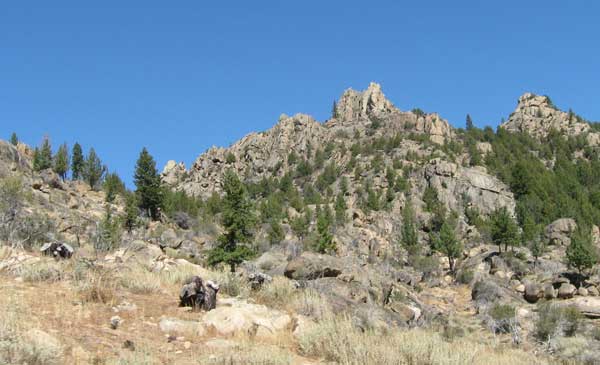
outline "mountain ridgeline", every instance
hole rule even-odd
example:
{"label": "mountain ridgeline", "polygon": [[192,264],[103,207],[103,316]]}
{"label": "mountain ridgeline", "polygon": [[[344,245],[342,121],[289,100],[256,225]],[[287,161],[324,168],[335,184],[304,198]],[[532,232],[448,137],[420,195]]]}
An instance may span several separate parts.
{"label": "mountain ridgeline", "polygon": [[[0,282],[12,292],[0,300],[39,301],[29,286],[51,290],[57,311],[78,304],[76,323],[92,319],[93,325],[57,321],[58,314],[51,311],[28,311],[27,322],[44,323],[50,333],[69,333],[59,339],[73,349],[85,342],[101,359],[137,355],[136,343],[161,363],[211,363],[252,364],[409,364],[422,357],[434,364],[505,364],[600,363],[600,266],[600,128],[572,111],[560,111],[547,96],[524,94],[511,114],[496,128],[477,128],[468,114],[465,129],[455,129],[439,115],[418,109],[403,112],[386,99],[379,85],[372,82],[365,91],[346,90],[333,104],[331,118],[322,124],[305,114],[283,115],[272,129],[248,135],[227,148],[213,147],[199,156],[190,168],[170,160],[160,174],[148,148],[141,150],[134,173],[135,191],[129,191],[116,173],[110,173],[92,147],[86,154],[78,143],[70,153],[64,144],[53,154],[49,139],[33,150],[12,136],[10,142],[0,141]],[[210,312],[185,312],[177,308],[177,295],[204,281],[212,288]],[[14,343],[15,334],[0,330],[0,364],[9,356],[20,359],[32,348],[22,326],[12,326],[22,341],[3,353],[2,343]],[[69,254],[64,259],[42,258],[39,248],[66,247]],[[56,344],[53,363],[78,363]],[[101,331],[88,332],[110,316],[111,335],[98,340]],[[0,314],[1,323],[15,318]]]}
{"label": "mountain ridgeline", "polygon": [[[163,183],[175,190],[207,200],[221,193],[223,176],[226,171],[234,171],[245,181],[264,223],[291,225],[296,217],[317,207],[336,210],[339,218],[334,225],[338,250],[357,249],[366,255],[391,256],[401,238],[402,212],[409,205],[414,212],[422,244],[431,243],[431,235],[440,229],[443,221],[449,219],[458,227],[461,237],[470,241],[490,240],[488,221],[492,213],[505,207],[528,237],[517,244],[524,245],[543,234],[544,227],[560,218],[572,218],[589,233],[600,222],[600,164],[597,151],[600,144],[600,133],[594,131],[593,125],[571,111],[563,112],[557,109],[548,97],[526,94],[520,97],[515,111],[495,131],[489,127],[482,130],[470,124],[466,130],[453,128],[437,114],[416,109],[406,112],[398,110],[383,94],[379,85],[372,83],[366,91],[347,90],[334,105],[331,119],[321,124],[307,115],[283,116],[271,130],[248,135],[228,148],[212,148],[198,158],[188,171],[184,165],[169,161],[162,174]],[[316,224],[317,216],[312,216],[311,224]]]}

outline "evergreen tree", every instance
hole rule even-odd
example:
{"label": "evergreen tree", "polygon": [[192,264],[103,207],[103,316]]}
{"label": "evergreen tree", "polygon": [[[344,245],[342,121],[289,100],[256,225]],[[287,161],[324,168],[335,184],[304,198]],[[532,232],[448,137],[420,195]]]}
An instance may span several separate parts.
{"label": "evergreen tree", "polygon": [[422,199],[424,203],[425,201],[426,206],[426,210],[429,212],[433,212],[437,209],[440,204],[437,190],[431,186],[427,186],[424,191]]}
{"label": "evergreen tree", "polygon": [[320,206],[317,206],[317,239],[315,248],[317,252],[322,253],[333,253],[336,249],[336,245],[330,230],[331,217],[330,216],[328,207],[323,210],[320,209]]}
{"label": "evergreen tree", "polygon": [[340,192],[344,195],[346,195],[348,193],[349,185],[348,179],[346,176],[342,176],[340,180],[339,186]]}
{"label": "evergreen tree", "polygon": [[54,170],[64,181],[66,178],[69,167],[69,157],[68,148],[66,144],[61,145],[58,150],[54,158]]}
{"label": "evergreen tree", "polygon": [[72,150],[71,166],[72,176],[72,180],[78,180],[83,178],[83,173],[85,161],[80,143],[75,143]]}
{"label": "evergreen tree", "polygon": [[125,213],[123,221],[123,225],[126,230],[130,232],[137,226],[138,222],[139,212],[138,204],[135,193],[127,192],[125,200],[126,205],[125,208]]}
{"label": "evergreen tree", "polygon": [[482,158],[481,153],[477,147],[476,143],[474,141],[468,145],[468,150],[470,157],[470,166],[477,166],[482,164]]}
{"label": "evergreen tree", "polygon": [[118,194],[123,194],[127,191],[125,185],[117,173],[113,172],[114,173],[107,173],[103,183],[103,189],[105,193],[105,200],[112,203]]}
{"label": "evergreen tree", "polygon": [[416,220],[412,206],[407,201],[407,203],[403,210],[403,215],[401,233],[402,231],[401,240],[402,244],[406,250],[410,253],[415,252],[418,248],[418,236],[415,221]]}
{"label": "evergreen tree", "polygon": [[457,238],[455,233],[455,229],[451,223],[447,219],[442,225],[438,237],[438,241],[437,246],[440,252],[447,256],[449,261],[450,267],[450,271],[454,273],[456,260],[460,257],[463,248],[461,242]]}
{"label": "evergreen tree", "polygon": [[332,118],[337,118],[338,116],[337,105],[337,101],[335,100],[333,101],[332,110]]}
{"label": "evergreen tree", "polygon": [[52,151],[50,142],[49,138],[45,137],[41,147],[35,149],[34,154],[33,167],[35,171],[39,171],[53,167],[52,166]]}
{"label": "evergreen tree", "polygon": [[15,132],[13,132],[10,139],[10,143],[15,146],[17,146],[19,142],[18,138]]}
{"label": "evergreen tree", "polygon": [[471,117],[470,114],[467,114],[466,119],[466,130],[469,131],[474,129],[474,125]]}
{"label": "evergreen tree", "polygon": [[597,252],[595,251],[590,233],[580,227],[573,235],[571,238],[571,242],[566,251],[566,260],[569,267],[576,268],[581,275],[584,270],[592,268],[597,263],[598,259]]}
{"label": "evergreen tree", "polygon": [[285,234],[281,225],[279,221],[277,220],[272,220],[270,223],[269,227],[268,236],[269,241],[272,245],[277,244],[279,244],[285,238]]}
{"label": "evergreen tree", "polygon": [[336,223],[339,224],[344,224],[346,221],[346,212],[347,206],[342,192],[341,192],[337,195],[335,203],[335,209]]}
{"label": "evergreen tree", "polygon": [[507,251],[509,246],[513,247],[518,245],[519,241],[519,236],[518,227],[516,223],[509,213],[505,206],[493,212],[490,218],[491,227],[490,228],[491,237],[494,244],[498,245],[501,253],[502,251],[502,245],[504,245],[504,250]]}
{"label": "evergreen tree", "polygon": [[252,236],[252,229],[255,222],[255,218],[253,214],[252,205],[247,195],[246,189],[244,185],[233,171],[229,170],[224,175],[223,189],[225,194],[222,201],[222,225],[225,231],[219,238],[219,244],[208,253],[208,263],[213,266],[222,262],[228,264],[232,272],[235,272],[236,266],[254,255],[253,249],[240,243],[248,243]]}
{"label": "evergreen tree", "polygon": [[104,218],[99,223],[97,229],[97,234],[95,238],[94,247],[96,251],[108,252],[118,248],[121,238],[121,232],[119,222],[112,214],[110,207],[107,206]]}
{"label": "evergreen tree", "polygon": [[99,183],[101,183],[103,178],[106,171],[106,167],[102,165],[102,163],[100,159],[95,152],[94,148],[91,148],[85,161],[83,166],[82,175],[83,179],[89,184],[92,189],[96,189]]}
{"label": "evergreen tree", "polygon": [[294,232],[301,240],[305,238],[308,233],[310,225],[312,218],[312,211],[307,206],[305,209],[305,213],[294,218],[290,222],[291,227]]}
{"label": "evergreen tree", "polygon": [[36,171],[40,171],[40,151],[38,147],[35,147],[33,154],[33,162],[32,160],[33,170]]}
{"label": "evergreen tree", "polygon": [[160,176],[156,168],[156,164],[153,158],[144,147],[137,160],[134,178],[134,182],[136,186],[136,193],[140,209],[153,219],[157,221],[160,217],[160,209],[162,205],[163,196],[162,192]]}

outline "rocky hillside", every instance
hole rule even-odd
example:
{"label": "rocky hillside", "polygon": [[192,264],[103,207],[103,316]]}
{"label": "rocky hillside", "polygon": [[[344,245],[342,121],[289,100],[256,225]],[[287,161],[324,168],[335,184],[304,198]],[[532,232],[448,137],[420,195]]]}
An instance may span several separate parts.
{"label": "rocky hillside", "polygon": [[[2,308],[11,308],[0,315],[0,363],[79,364],[415,364],[424,359],[433,364],[500,364],[599,363],[600,359],[600,281],[597,252],[600,240],[600,163],[594,127],[575,114],[557,110],[547,97],[525,94],[520,98],[516,109],[499,129],[454,129],[440,115],[419,110],[401,111],[384,96],[379,85],[372,83],[365,91],[346,90],[335,104],[330,119],[322,123],[306,115],[281,116],[276,126],[264,132],[252,133],[227,148],[215,147],[200,155],[190,168],[170,160],[161,173],[164,199],[160,219],[153,221],[125,202],[133,195],[122,191],[112,201],[101,188],[93,189],[81,181],[64,180],[50,170],[33,171],[31,148],[0,141],[0,280]],[[230,170],[240,177],[254,218],[248,242],[240,242],[253,253],[231,274],[225,266],[207,264],[224,231],[225,177]],[[181,286],[191,274],[220,285],[215,309],[205,312],[178,308]],[[64,260],[43,256],[39,247],[49,242],[72,245],[75,255]],[[133,228],[123,224],[134,214]]]}
{"label": "rocky hillside", "polygon": [[[566,257],[567,246],[578,224],[592,228],[593,251],[599,248],[597,204],[577,202],[577,197],[562,197],[570,188],[560,186],[563,171],[552,165],[564,157],[570,158],[565,164],[593,169],[597,158],[594,151],[597,135],[589,124],[575,114],[557,110],[548,97],[526,94],[520,97],[516,109],[495,134],[491,129],[456,130],[437,114],[429,114],[417,109],[406,112],[398,110],[383,94],[379,85],[373,83],[364,91],[346,90],[335,105],[330,119],[321,124],[307,115],[284,116],[271,130],[248,135],[228,148],[212,148],[200,156],[188,171],[183,164],[169,162],[163,172],[163,181],[174,189],[205,199],[221,194],[223,174],[232,169],[247,182],[259,207],[276,200],[281,214],[270,215],[258,209],[263,226],[257,230],[256,243],[264,253],[257,263],[272,259],[274,252],[284,252],[289,263],[273,268],[269,262],[270,273],[307,281],[321,292],[344,294],[333,303],[349,299],[352,308],[360,308],[363,302],[379,304],[384,311],[391,310],[387,323],[422,323],[418,318],[446,317],[450,308],[431,303],[432,288],[452,288],[456,280],[463,280],[473,288],[472,304],[479,313],[489,315],[489,305],[481,307],[476,283],[492,284],[495,295],[533,318],[535,310],[522,303],[535,303],[541,298],[570,298],[579,293],[596,295],[600,282],[597,276],[588,276],[584,284],[569,274]],[[332,229],[337,250],[325,261],[300,252],[310,251],[317,231],[317,217],[311,218],[308,233],[299,234],[294,228],[296,217],[328,207],[343,213]],[[503,207],[519,227],[518,252],[500,254],[490,245],[497,240],[490,225]],[[448,275],[449,261],[435,246],[443,221],[453,220],[458,239],[463,243],[456,276]],[[557,200],[564,201],[563,209],[553,205],[549,186],[543,185],[526,193],[517,187],[519,172],[529,158],[545,177],[523,177],[533,185],[556,179]],[[408,285],[410,294],[403,303],[415,313],[402,318],[405,311],[378,294],[394,282]],[[413,254],[402,244],[407,207],[414,210],[420,254]],[[274,220],[282,224],[284,233],[273,247],[266,246]],[[582,298],[571,300],[591,317],[595,316],[587,305],[599,300]],[[543,254],[538,253],[529,237],[529,218],[537,241],[543,241]],[[592,196],[597,188],[595,177],[580,187]],[[534,341],[534,325],[522,319],[522,330],[531,332],[529,341]],[[282,182],[291,185],[291,196],[277,188]],[[306,268],[297,276],[288,266]],[[428,288],[419,294],[410,290]]]}

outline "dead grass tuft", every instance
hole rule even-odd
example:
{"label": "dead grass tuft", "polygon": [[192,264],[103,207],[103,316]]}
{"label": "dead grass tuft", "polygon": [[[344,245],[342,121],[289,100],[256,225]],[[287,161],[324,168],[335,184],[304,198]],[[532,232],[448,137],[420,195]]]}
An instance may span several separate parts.
{"label": "dead grass tuft", "polygon": [[489,365],[512,364],[544,364],[544,361],[522,351],[510,349],[502,351],[495,351],[493,347],[460,340],[449,343],[443,340],[439,334],[431,331],[421,330],[411,330],[390,332],[384,335],[371,331],[362,332],[353,326],[350,318],[343,316],[336,316],[331,313],[299,336],[299,345],[302,353],[309,356],[322,357],[329,361],[342,364],[379,364],[383,365],[390,364],[431,364],[450,365],[473,364],[485,363]]}

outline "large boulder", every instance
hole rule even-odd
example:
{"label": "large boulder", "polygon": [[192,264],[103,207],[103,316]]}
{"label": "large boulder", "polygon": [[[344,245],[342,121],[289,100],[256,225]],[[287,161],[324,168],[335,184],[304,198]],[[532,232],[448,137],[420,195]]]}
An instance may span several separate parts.
{"label": "large boulder", "polygon": [[284,331],[292,329],[292,318],[287,314],[277,310],[271,309],[263,305],[252,304],[241,300],[229,301],[230,306],[220,305],[215,309],[205,314],[201,321],[202,325],[208,333],[211,333],[219,336],[230,337],[237,335],[248,335],[259,338],[270,338],[275,339]]}
{"label": "large boulder", "polygon": [[326,277],[338,277],[342,272],[343,265],[337,258],[327,255],[322,255],[309,252],[305,252],[300,256],[295,258],[288,263],[284,273],[286,277],[295,280],[313,280]]}
{"label": "large boulder", "polygon": [[529,283],[525,285],[525,289],[524,296],[525,300],[530,303],[535,303],[542,297],[543,293],[540,287],[537,283]]}
{"label": "large boulder", "polygon": [[198,336],[204,335],[205,329],[200,322],[196,321],[183,320],[175,318],[162,317],[159,322],[159,327],[161,331],[170,334],[200,335]]}
{"label": "large boulder", "polygon": [[565,299],[572,298],[577,290],[577,288],[573,285],[569,283],[563,283],[558,290],[558,298],[563,299]]}
{"label": "large boulder", "polygon": [[582,314],[589,318],[596,319],[600,319],[600,297],[577,297],[560,302],[560,306],[573,306],[579,310]]}
{"label": "large boulder", "polygon": [[552,244],[556,244],[564,246],[568,246],[570,243],[570,236],[572,232],[574,232],[577,227],[575,220],[570,218],[562,218],[557,220],[546,226],[545,231],[545,235],[547,240]]}
{"label": "large boulder", "polygon": [[557,291],[552,284],[546,284],[544,287],[544,298],[548,300],[555,299],[557,296]]}
{"label": "large boulder", "polygon": [[160,239],[160,246],[164,248],[169,247],[167,248],[177,249],[180,247],[183,241],[177,234],[173,229],[167,229],[161,234]]}

